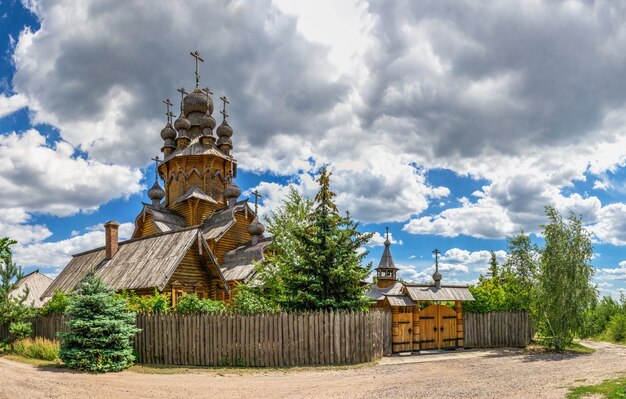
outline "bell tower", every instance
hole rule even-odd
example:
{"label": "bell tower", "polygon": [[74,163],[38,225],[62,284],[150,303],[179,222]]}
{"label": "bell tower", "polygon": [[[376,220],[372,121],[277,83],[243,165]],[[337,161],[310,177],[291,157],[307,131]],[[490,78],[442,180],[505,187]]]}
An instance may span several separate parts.
{"label": "bell tower", "polygon": [[396,268],[390,251],[389,229],[390,228],[386,227],[386,240],[384,243],[385,248],[380,260],[378,267],[376,269],[377,286],[380,288],[386,288],[391,286],[395,283],[397,279],[396,274],[398,269]]}

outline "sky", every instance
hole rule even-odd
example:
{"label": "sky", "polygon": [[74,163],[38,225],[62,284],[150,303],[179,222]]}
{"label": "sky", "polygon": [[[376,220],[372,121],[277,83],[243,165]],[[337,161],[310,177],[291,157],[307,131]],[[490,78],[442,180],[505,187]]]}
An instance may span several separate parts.
{"label": "sky", "polygon": [[392,253],[402,279],[425,283],[434,270],[432,250],[440,249],[444,283],[474,283],[486,270],[491,250],[504,262],[508,237],[523,231],[541,246],[541,225],[546,222],[544,207],[550,204],[566,216],[571,212],[581,216],[593,238],[595,281],[601,294],[617,296],[626,285],[626,3],[605,1],[493,1],[485,0],[363,1],[223,0],[86,2],[82,1],[0,0],[0,235],[15,238],[14,259],[27,272],[38,269],[54,278],[74,254],[104,244],[102,224],[111,219],[121,223],[120,238],[128,238],[155,173],[150,159],[159,153],[162,143],[159,133],[166,121],[163,99],[180,100],[176,88],[194,86],[194,61],[189,52],[197,49],[205,58],[200,67],[201,84],[228,98],[235,156],[239,164],[238,184],[247,198],[256,188],[261,192],[261,214],[280,205],[289,184],[308,197],[316,193],[315,173],[326,164],[333,173],[331,182],[341,212],[349,210],[364,232],[375,233],[366,259],[376,266],[383,248],[385,226],[391,230]]}

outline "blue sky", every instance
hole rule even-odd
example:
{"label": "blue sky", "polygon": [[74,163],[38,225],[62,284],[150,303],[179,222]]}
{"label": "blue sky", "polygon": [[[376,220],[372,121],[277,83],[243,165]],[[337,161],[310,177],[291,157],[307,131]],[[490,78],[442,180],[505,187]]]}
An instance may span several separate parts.
{"label": "blue sky", "polygon": [[129,236],[155,172],[150,160],[161,148],[159,133],[165,122],[162,100],[169,97],[178,105],[177,88],[193,86],[193,62],[188,52],[197,49],[204,55],[200,79],[218,95],[228,95],[235,154],[240,170],[237,182],[247,195],[256,188],[263,194],[262,213],[279,205],[289,183],[310,197],[315,193],[314,172],[322,165],[330,165],[339,206],[362,222],[362,230],[376,233],[367,257],[376,265],[382,250],[385,225],[393,232],[393,256],[406,280],[426,281],[432,272],[432,249],[441,249],[444,278],[449,282],[473,282],[486,267],[490,250],[503,260],[507,237],[524,229],[539,244],[544,205],[580,214],[594,236],[596,283],[603,294],[616,295],[626,288],[626,56],[626,9],[619,4],[568,2],[519,2],[505,7],[496,1],[427,1],[417,2],[264,0],[256,2],[190,1],[172,13],[171,3],[155,1],[148,12],[139,2],[116,1],[97,4],[66,0],[56,2],[0,1],[0,160],[0,234],[16,238],[15,258],[27,272],[37,268],[54,277],[73,254],[103,244],[102,223],[112,219],[122,223],[121,235]]}

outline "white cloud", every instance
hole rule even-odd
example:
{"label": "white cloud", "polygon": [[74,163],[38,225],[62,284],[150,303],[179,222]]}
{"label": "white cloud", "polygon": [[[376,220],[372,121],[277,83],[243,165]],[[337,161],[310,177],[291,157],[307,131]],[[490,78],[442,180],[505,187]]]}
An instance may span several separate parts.
{"label": "white cloud", "polygon": [[[19,264],[26,267],[35,266],[40,267],[45,270],[49,269],[54,271],[53,274],[57,272],[69,262],[73,254],[104,246],[104,229],[102,224],[87,228],[86,233],[63,240],[54,242],[38,242],[26,245],[19,245],[14,248],[14,260]],[[134,223],[126,222],[128,223],[121,223],[119,229],[119,239],[123,240],[130,237],[134,228]]]}
{"label": "white cloud", "polygon": [[32,129],[21,134],[13,133],[6,135],[0,135],[0,158],[4,163],[0,176],[0,185],[3,191],[3,207],[15,208],[19,214],[38,212],[62,216],[75,214],[81,210],[88,211],[95,210],[101,204],[117,198],[125,198],[144,189],[139,182],[142,176],[139,170],[121,166],[109,165],[74,156],[74,149],[65,142],[56,142],[53,147],[47,146],[45,137],[36,130]]}
{"label": "white cloud", "polygon": [[[384,246],[386,239],[385,233],[374,232],[368,246],[371,247],[377,247]],[[389,232],[390,243],[393,245],[403,245],[403,241],[402,240],[398,240],[393,237],[393,233]]]}
{"label": "white cloud", "polygon": [[22,108],[26,107],[28,103],[26,97],[20,94],[14,95],[8,97],[0,93],[0,118],[8,115]]}

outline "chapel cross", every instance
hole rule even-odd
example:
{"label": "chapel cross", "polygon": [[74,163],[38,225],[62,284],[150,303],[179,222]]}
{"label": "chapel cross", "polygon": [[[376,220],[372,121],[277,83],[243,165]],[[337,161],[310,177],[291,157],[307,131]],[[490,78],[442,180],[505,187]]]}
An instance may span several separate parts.
{"label": "chapel cross", "polygon": [[226,104],[229,104],[229,102],[226,96],[223,96],[219,98],[223,101],[223,110],[219,112],[223,115],[224,119],[224,120],[229,116],[226,111]]}
{"label": "chapel cross", "polygon": [[351,213],[350,212],[348,209],[346,212],[346,217],[349,221]]}
{"label": "chapel cross", "polygon": [[258,206],[258,198],[263,196],[257,191],[259,190],[256,190],[251,194],[255,196],[255,215],[257,214]]}
{"label": "chapel cross", "polygon": [[171,124],[174,114],[170,111],[166,114],[168,117],[168,122]]}
{"label": "chapel cross", "polygon": [[181,93],[181,104],[180,102],[181,114],[182,114],[183,109],[183,105],[184,97],[187,93],[188,94],[183,87],[180,88],[176,90]]}
{"label": "chapel cross", "polygon": [[169,99],[169,98],[167,99],[162,101],[166,106],[167,112],[166,110],[166,114],[168,117],[168,122],[172,122],[171,121],[169,118],[169,117],[171,113],[170,110],[170,106],[174,106],[173,105]]}
{"label": "chapel cross", "polygon": [[196,88],[200,87],[199,86],[200,77],[199,70],[199,61],[204,63],[204,59],[201,56],[197,50],[195,51],[190,53],[195,59],[195,70],[196,84]]}
{"label": "chapel cross", "polygon": [[155,161],[155,172],[156,178],[158,181],[158,169],[159,165],[162,161],[160,159],[158,155],[150,159],[154,161]]}
{"label": "chapel cross", "polygon": [[386,240],[389,241],[389,228],[387,225],[386,230]]}
{"label": "chapel cross", "polygon": [[441,252],[437,249],[433,250],[435,251],[431,251],[435,254],[435,259],[436,273],[438,270],[438,257]]}

